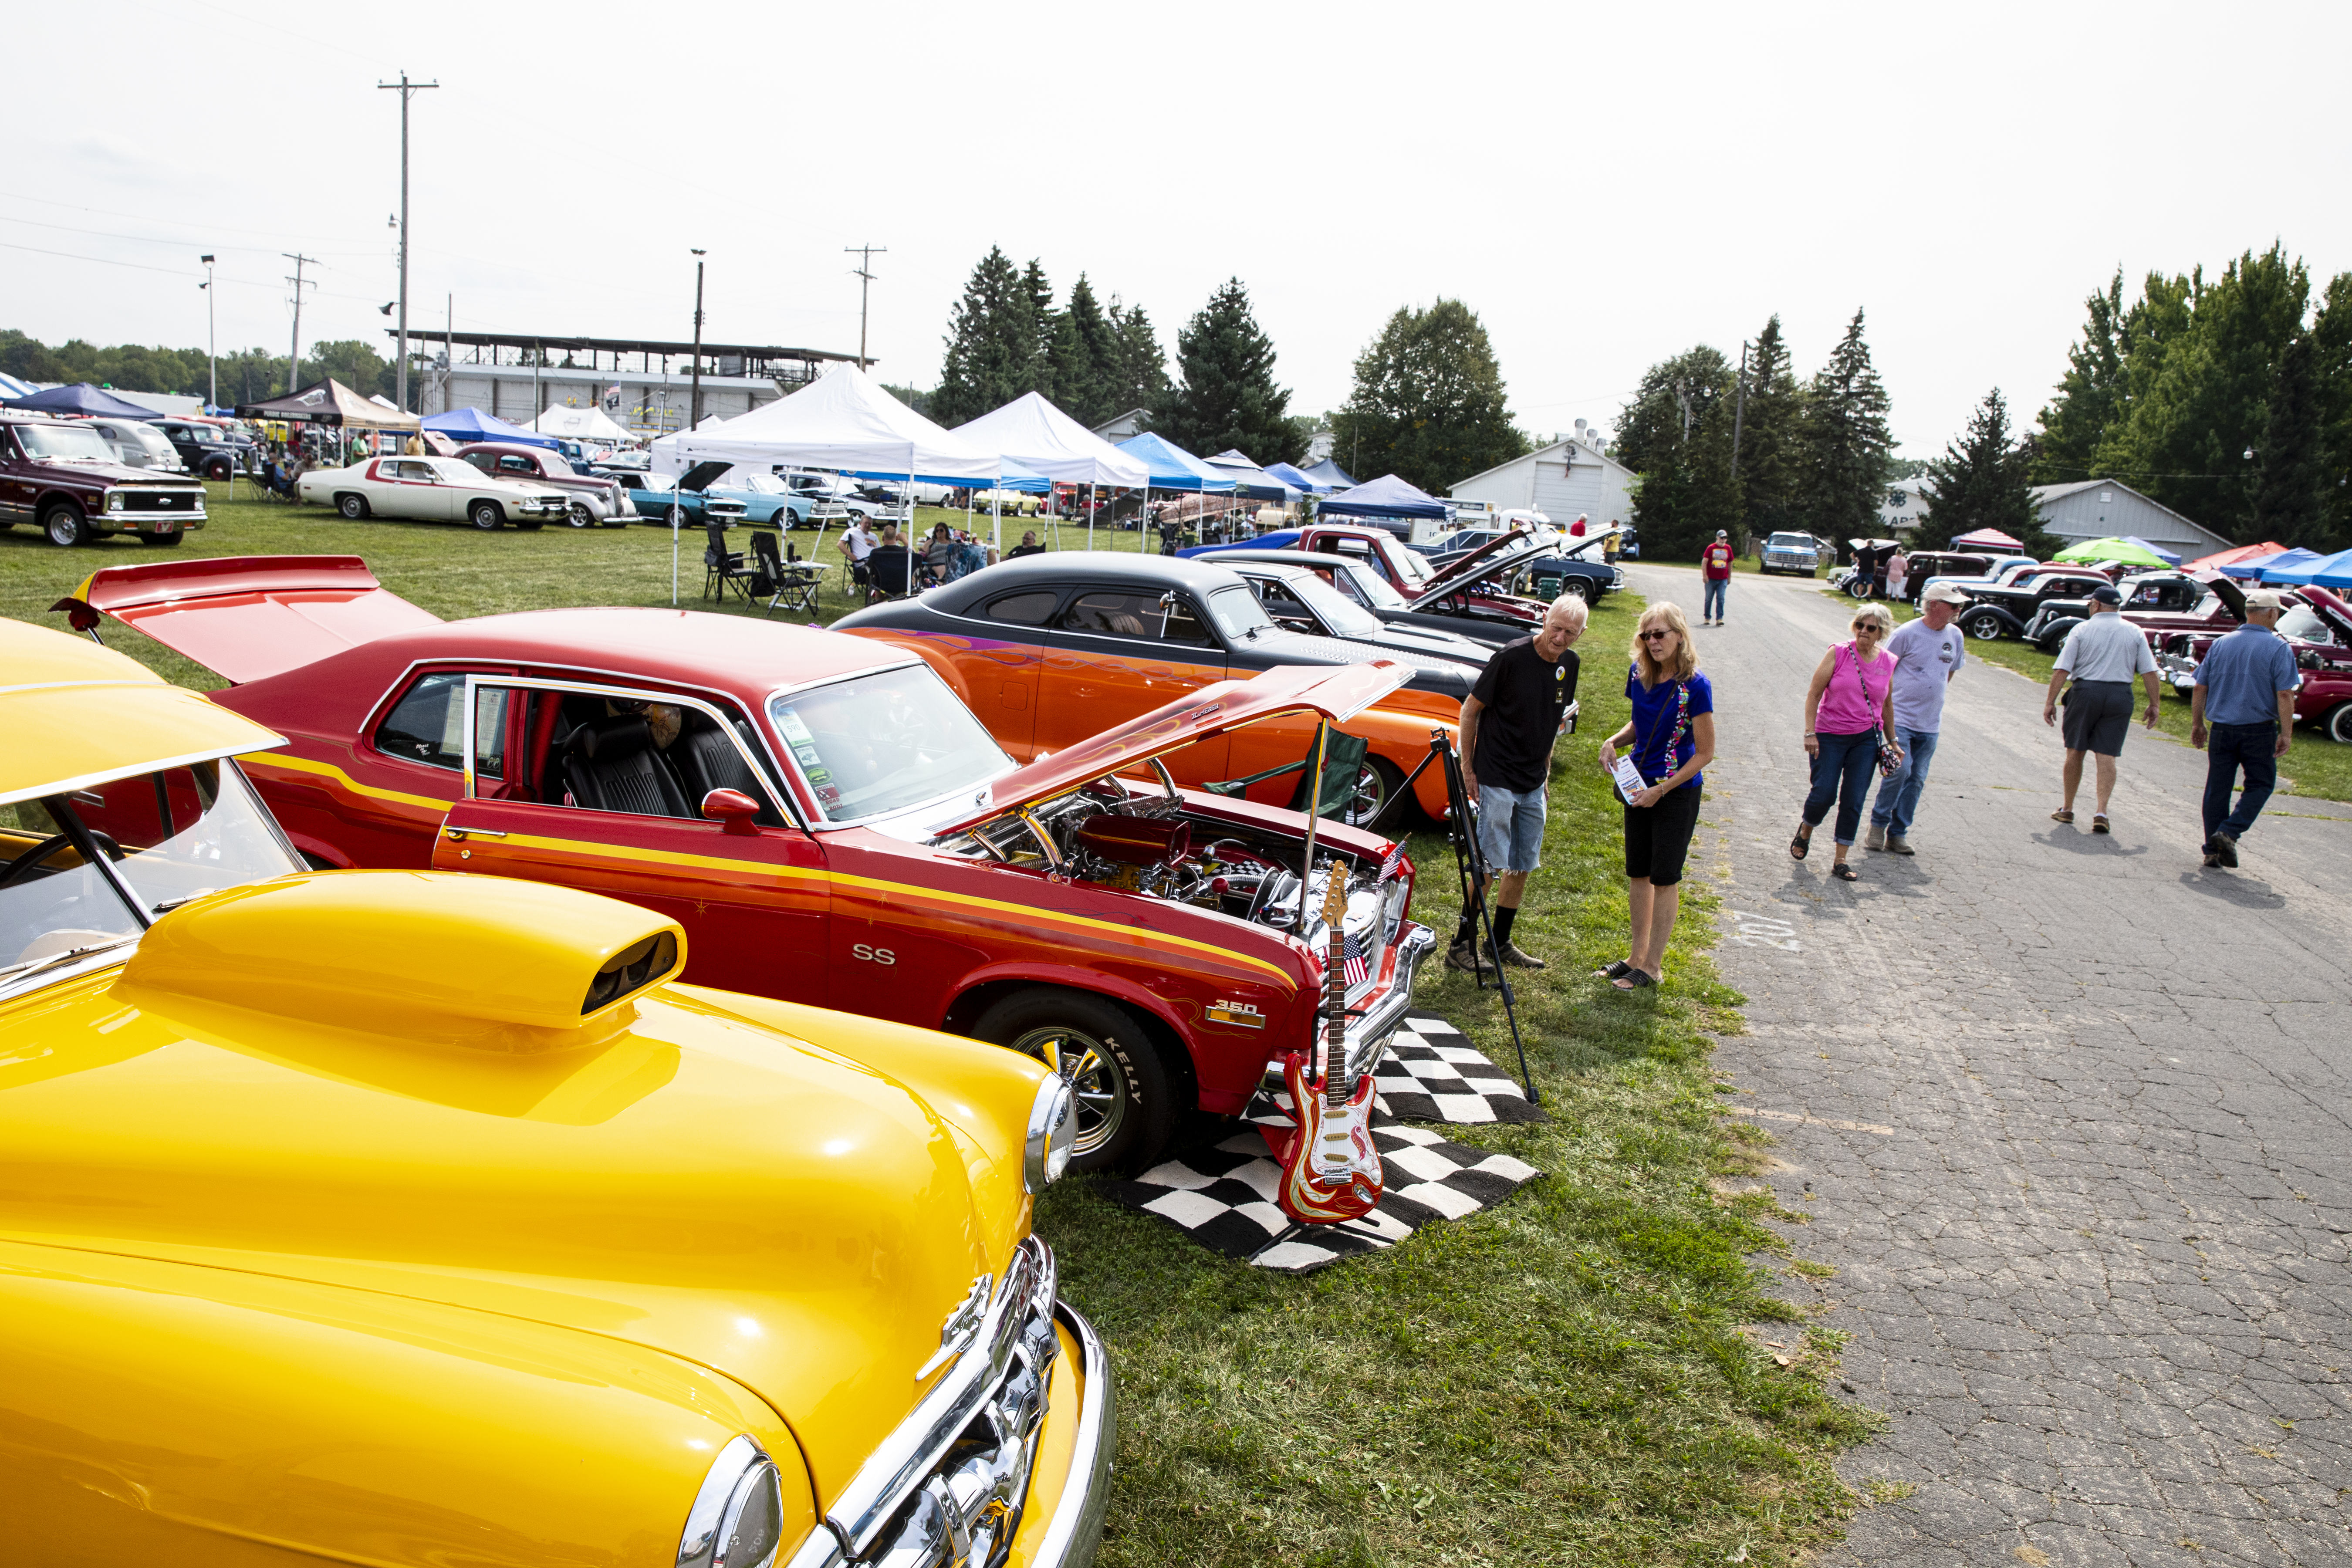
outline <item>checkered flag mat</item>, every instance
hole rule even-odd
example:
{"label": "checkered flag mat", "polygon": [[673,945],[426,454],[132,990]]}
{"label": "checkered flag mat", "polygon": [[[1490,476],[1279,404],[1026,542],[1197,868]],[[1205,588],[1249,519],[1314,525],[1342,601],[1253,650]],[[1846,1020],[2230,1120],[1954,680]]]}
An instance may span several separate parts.
{"label": "checkered flag mat", "polygon": [[1375,1068],[1376,1109],[1398,1120],[1467,1125],[1538,1122],[1549,1120],[1544,1110],[1528,1101],[1520,1084],[1471,1045],[1466,1036],[1433,1014],[1409,1014],[1391,1037],[1387,1052]]}
{"label": "checkered flag mat", "polygon": [[1395,1246],[1425,1223],[1465,1216],[1499,1203],[1540,1172],[1517,1159],[1451,1142],[1424,1129],[1388,1125],[1373,1128],[1372,1138],[1383,1159],[1387,1188],[1379,1205],[1361,1220],[1321,1226],[1293,1224],[1276,1201],[1281,1173],[1265,1134],[1254,1127],[1241,1130],[1214,1145],[1181,1152],[1133,1181],[1107,1183],[1101,1190],[1118,1202],[1169,1221],[1213,1251],[1281,1272],[1305,1272],[1354,1255]]}

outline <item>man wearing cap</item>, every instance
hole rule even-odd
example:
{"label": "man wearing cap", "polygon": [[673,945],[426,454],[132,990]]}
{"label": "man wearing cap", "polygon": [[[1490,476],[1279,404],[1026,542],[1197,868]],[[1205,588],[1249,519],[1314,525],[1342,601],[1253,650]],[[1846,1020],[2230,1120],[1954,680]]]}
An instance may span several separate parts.
{"label": "man wearing cap", "polygon": [[1704,581],[1702,625],[1723,625],[1727,585],[1732,573],[1734,553],[1727,541],[1727,531],[1718,530],[1712,543],[1703,552],[1701,563]]}
{"label": "man wearing cap", "polygon": [[[2191,744],[2209,751],[2209,770],[2203,803],[2204,867],[2236,868],[2238,841],[2251,826],[2275,786],[2278,762],[2290,748],[2296,690],[2301,683],[2293,649],[2274,629],[2284,604],[2276,594],[2259,590],[2244,595],[2245,623],[2213,643],[2196,671],[2191,694]],[[2245,784],[2233,811],[2230,798],[2242,768]]]}
{"label": "man wearing cap", "polygon": [[2121,594],[2110,584],[2089,594],[2091,615],[2070,632],[2055,661],[2045,699],[2044,723],[2056,725],[2061,689],[2071,674],[2074,685],[2066,690],[2062,807],[2052,815],[2053,821],[2072,823],[2085,753],[2096,754],[2096,803],[2092,831],[2102,835],[2110,831],[2107,809],[2133,708],[2132,683],[2136,676],[2145,681],[2147,699],[2143,724],[2152,730],[2158,721],[2159,682],[2155,657],[2141,628],[2120,617]]}
{"label": "man wearing cap", "polygon": [[1886,645],[1897,660],[1891,679],[1895,739],[1903,750],[1902,766],[1879,784],[1864,847],[1906,856],[1915,852],[1907,840],[1937,744],[1946,688],[1964,660],[1964,635],[1953,622],[1967,595],[1948,583],[1937,583],[1924,592],[1921,616],[1903,625]]}

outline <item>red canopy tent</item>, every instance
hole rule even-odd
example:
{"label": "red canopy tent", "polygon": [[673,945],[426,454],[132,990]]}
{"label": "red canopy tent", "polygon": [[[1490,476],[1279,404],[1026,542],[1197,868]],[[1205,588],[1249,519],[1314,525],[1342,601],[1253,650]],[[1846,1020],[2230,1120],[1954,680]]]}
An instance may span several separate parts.
{"label": "red canopy tent", "polygon": [[2210,571],[2256,558],[2283,553],[2287,547],[2273,542],[2267,542],[2263,543],[2236,547],[2214,553],[2183,564],[2183,572]]}
{"label": "red canopy tent", "polygon": [[2021,542],[1995,529],[1986,528],[1953,538],[1949,544],[1956,549],[1992,549],[2018,552],[2023,549]]}

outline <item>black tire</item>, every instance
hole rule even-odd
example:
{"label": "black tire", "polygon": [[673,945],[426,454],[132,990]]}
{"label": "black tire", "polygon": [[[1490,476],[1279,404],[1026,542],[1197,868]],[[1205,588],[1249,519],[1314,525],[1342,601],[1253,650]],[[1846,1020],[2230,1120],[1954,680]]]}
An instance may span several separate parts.
{"label": "black tire", "polygon": [[467,521],[474,529],[483,531],[496,531],[505,521],[502,510],[496,501],[488,500],[479,500],[470,505],[467,513]]}
{"label": "black tire", "polygon": [[1979,613],[1975,616],[1964,618],[1961,628],[1965,636],[1979,640],[1998,640],[2006,635],[2006,625],[2000,617],[1988,613]]}
{"label": "black tire", "polygon": [[183,531],[175,530],[167,533],[142,533],[140,537],[143,542],[152,547],[163,549],[177,548],[185,537]]}
{"label": "black tire", "polygon": [[1176,1110],[1171,1077],[1147,1032],[1129,1010],[1105,998],[1071,989],[1041,986],[1012,994],[992,1005],[973,1026],[975,1037],[1030,1055],[1061,1072],[1076,1091],[1078,1121],[1071,1163],[1073,1170],[1139,1173],[1165,1145],[1174,1125]]}
{"label": "black tire", "polygon": [[89,542],[91,533],[80,510],[71,502],[58,500],[40,513],[41,530],[52,544],[63,548],[79,547]]}
{"label": "black tire", "polygon": [[205,461],[201,470],[201,478],[217,482],[228,480],[234,470],[234,466],[226,457],[216,457]]}
{"label": "black tire", "polygon": [[2323,722],[2328,738],[2340,743],[2352,744],[2352,700],[2338,705],[2326,715]]}
{"label": "black tire", "polygon": [[524,519],[516,521],[512,525],[516,530],[522,531],[538,531],[543,527],[544,519]]}
{"label": "black tire", "polygon": [[343,518],[352,521],[363,521],[370,515],[370,509],[364,497],[355,493],[345,493],[338,496],[336,501],[337,510]]}
{"label": "black tire", "polygon": [[1844,589],[1850,596],[1858,600],[1867,601],[1873,596],[1874,585],[1870,580],[1857,577],[1849,579]]}
{"label": "black tire", "polygon": [[568,504],[567,520],[570,526],[575,529],[589,529],[597,526],[598,521],[593,509],[583,501],[574,500]]}

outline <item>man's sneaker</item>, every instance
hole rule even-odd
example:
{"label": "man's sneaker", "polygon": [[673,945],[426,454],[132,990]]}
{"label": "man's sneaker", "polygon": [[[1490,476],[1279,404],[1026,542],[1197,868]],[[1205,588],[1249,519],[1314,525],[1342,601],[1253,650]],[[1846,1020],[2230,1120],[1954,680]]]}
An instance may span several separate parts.
{"label": "man's sneaker", "polygon": [[2202,856],[2202,866],[2206,868],[2220,868],[2221,865],[2221,857],[2216,853],[2209,851]]}
{"label": "man's sneaker", "polygon": [[1885,848],[1895,855],[1910,856],[1916,853],[1906,837],[1898,835],[1888,835],[1885,840]]}
{"label": "man's sneaker", "polygon": [[1871,850],[1885,850],[1888,845],[1887,828],[1874,822],[1867,830],[1864,843],[1865,848]]}
{"label": "man's sneaker", "polygon": [[2221,866],[2234,869],[2239,864],[2237,854],[2237,838],[2224,831],[2216,831],[2210,842],[2211,849],[2218,856]]}
{"label": "man's sneaker", "polygon": [[1501,960],[1504,964],[1539,971],[1547,967],[1545,962],[1519,949],[1515,942],[1506,942],[1501,948]]}
{"label": "man's sneaker", "polygon": [[1455,943],[1446,953],[1445,967],[1472,973],[1483,973],[1484,968],[1477,952],[1471,943]]}

